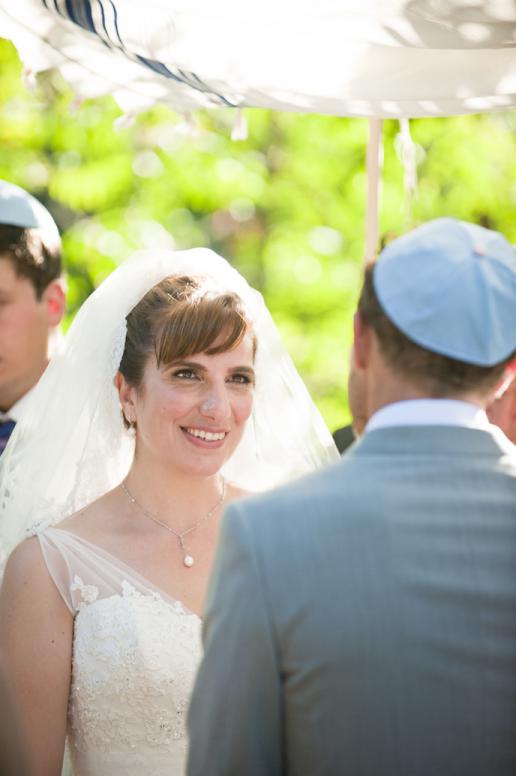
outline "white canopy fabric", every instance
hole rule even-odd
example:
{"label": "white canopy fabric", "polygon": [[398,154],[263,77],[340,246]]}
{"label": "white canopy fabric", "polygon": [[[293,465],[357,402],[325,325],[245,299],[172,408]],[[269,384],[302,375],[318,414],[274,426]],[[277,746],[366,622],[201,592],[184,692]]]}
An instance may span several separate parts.
{"label": "white canopy fabric", "polygon": [[59,0],[0,0],[0,36],[12,39],[28,69],[34,72],[57,66],[80,98],[112,93],[125,111],[137,111],[157,101],[167,102],[179,111],[224,106],[263,107],[281,110],[383,118],[421,117],[506,109],[516,106],[516,0],[261,0]]}
{"label": "white canopy fabric", "polygon": [[[516,0],[277,0],[20,0],[0,0],[0,36],[13,40],[25,65],[25,77],[54,66],[59,69],[80,99],[112,94],[128,115],[161,101],[181,112],[214,107],[262,107],[279,110],[368,117],[370,121],[365,259],[373,259],[377,249],[382,118],[402,119],[406,169],[415,168],[414,152],[410,147],[407,119],[516,108]],[[238,115],[232,137],[240,139]]]}

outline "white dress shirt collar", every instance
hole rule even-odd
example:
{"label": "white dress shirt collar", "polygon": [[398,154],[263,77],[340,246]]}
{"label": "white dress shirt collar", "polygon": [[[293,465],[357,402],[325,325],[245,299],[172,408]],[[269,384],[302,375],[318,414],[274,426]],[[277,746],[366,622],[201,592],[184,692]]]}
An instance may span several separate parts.
{"label": "white dress shirt collar", "polygon": [[373,415],[365,428],[365,432],[394,426],[433,425],[460,426],[487,430],[492,429],[484,410],[471,403],[457,400],[443,399],[416,399],[407,401],[402,401],[384,406]]}

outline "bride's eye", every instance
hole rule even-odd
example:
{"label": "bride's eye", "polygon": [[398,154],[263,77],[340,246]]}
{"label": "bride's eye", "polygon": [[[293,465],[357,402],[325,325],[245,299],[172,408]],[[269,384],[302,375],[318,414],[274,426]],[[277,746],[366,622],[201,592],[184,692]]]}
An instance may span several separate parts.
{"label": "bride's eye", "polygon": [[254,379],[249,374],[243,373],[235,373],[229,377],[231,383],[232,382],[241,385],[254,385]]}
{"label": "bride's eye", "polygon": [[192,380],[197,379],[197,375],[192,369],[183,368],[175,370],[172,374],[172,376],[181,380]]}

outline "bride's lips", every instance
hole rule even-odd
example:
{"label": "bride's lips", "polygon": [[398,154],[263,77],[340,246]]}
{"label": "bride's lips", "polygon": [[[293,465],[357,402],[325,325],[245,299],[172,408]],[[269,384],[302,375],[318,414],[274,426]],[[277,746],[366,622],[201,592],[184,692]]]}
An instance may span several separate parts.
{"label": "bride's lips", "polygon": [[216,449],[222,447],[229,432],[221,429],[212,429],[189,427],[180,427],[184,435],[190,443],[197,447],[208,449]]}

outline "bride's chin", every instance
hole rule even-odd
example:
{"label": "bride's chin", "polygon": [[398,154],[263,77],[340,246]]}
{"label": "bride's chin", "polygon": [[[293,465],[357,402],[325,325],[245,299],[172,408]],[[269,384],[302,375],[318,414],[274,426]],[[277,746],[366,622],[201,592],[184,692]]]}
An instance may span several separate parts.
{"label": "bride's chin", "polygon": [[175,469],[183,472],[186,476],[201,477],[210,477],[215,475],[222,469],[228,457],[212,456],[199,457],[195,460],[189,461],[183,458],[180,463],[176,462]]}

